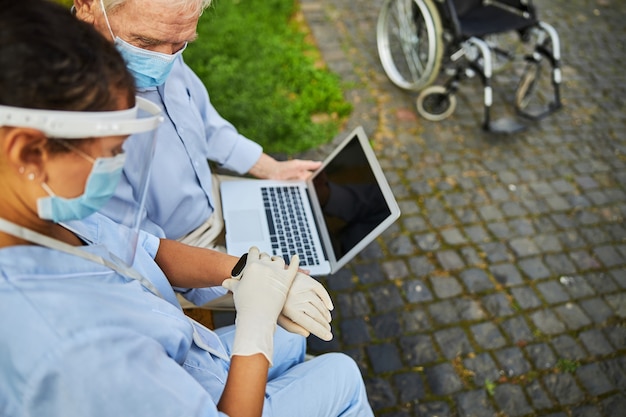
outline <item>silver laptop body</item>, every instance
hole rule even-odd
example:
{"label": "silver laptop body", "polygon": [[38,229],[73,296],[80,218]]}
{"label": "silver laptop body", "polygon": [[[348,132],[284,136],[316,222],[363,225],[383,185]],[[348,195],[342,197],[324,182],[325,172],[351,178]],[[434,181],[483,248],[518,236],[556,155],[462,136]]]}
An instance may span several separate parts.
{"label": "silver laptop body", "polygon": [[305,181],[281,181],[250,179],[222,181],[220,190],[225,224],[227,253],[238,256],[246,253],[251,246],[257,246],[262,252],[285,257],[287,264],[293,254],[298,253],[300,258],[300,268],[310,271],[311,276],[333,274],[354,257],[378,236],[400,216],[400,210],[381,168],[362,128],[357,126],[325,160],[320,168]]}

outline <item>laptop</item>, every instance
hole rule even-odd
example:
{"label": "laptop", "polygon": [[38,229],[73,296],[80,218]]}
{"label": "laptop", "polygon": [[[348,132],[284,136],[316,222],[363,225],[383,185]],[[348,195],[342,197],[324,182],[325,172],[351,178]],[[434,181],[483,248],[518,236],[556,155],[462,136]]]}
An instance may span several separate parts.
{"label": "laptop", "polygon": [[300,266],[314,276],[333,274],[353,258],[396,220],[400,214],[398,205],[362,127],[359,126],[347,136],[324,161],[321,167],[305,181],[282,181],[251,179],[231,181],[222,181],[220,190],[225,226],[226,249],[229,254],[241,256],[252,246],[256,246],[263,252],[284,257],[287,264],[293,254],[299,254]]}

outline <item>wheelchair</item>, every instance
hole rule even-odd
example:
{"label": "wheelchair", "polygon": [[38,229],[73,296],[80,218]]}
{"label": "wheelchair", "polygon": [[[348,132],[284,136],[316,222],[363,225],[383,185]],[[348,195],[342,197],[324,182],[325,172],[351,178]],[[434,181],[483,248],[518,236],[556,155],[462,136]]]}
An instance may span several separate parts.
{"label": "wheelchair", "polygon": [[[516,118],[506,118],[491,122],[491,108],[493,103],[492,74],[512,63],[520,63],[513,75],[519,78],[514,100],[516,114],[525,120],[540,120],[562,107],[560,96],[561,71],[560,66],[560,42],[558,34],[552,26],[538,19],[536,9],[530,0],[385,0],[379,13],[376,30],[378,54],[385,73],[392,83],[402,89],[418,93],[416,104],[418,113],[427,120],[440,121],[450,116],[456,108],[456,97],[461,81],[478,76],[482,82],[484,110],[482,128],[487,131],[511,133],[523,130],[527,126]],[[448,77],[443,85],[433,85],[441,73]],[[517,51],[522,48],[526,50],[521,54]],[[513,50],[506,50],[512,44]]]}

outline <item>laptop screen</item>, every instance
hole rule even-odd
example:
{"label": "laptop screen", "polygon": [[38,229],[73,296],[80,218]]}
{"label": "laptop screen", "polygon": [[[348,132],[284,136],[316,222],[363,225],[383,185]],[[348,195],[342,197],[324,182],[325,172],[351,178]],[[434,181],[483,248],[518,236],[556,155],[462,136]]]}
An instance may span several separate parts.
{"label": "laptop screen", "polygon": [[392,214],[374,173],[371,164],[356,133],[346,144],[315,176],[313,183],[322,212],[334,253],[334,259],[339,260],[359,244],[366,236],[372,232]]}

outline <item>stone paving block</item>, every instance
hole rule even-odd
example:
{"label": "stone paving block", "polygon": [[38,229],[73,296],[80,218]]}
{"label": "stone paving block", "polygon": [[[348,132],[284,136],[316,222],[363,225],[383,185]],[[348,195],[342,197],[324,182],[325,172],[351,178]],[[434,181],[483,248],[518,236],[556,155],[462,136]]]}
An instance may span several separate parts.
{"label": "stone paving block", "polygon": [[409,271],[407,266],[405,262],[401,260],[395,260],[382,263],[381,267],[384,274],[387,279],[392,280],[408,277]]}
{"label": "stone paving block", "polygon": [[472,247],[464,247],[460,249],[460,251],[462,256],[467,266],[480,266],[484,264],[484,263],[476,249]]}
{"label": "stone paving block", "polygon": [[485,312],[481,306],[480,303],[475,300],[467,298],[455,298],[454,301],[454,307],[457,312],[457,316],[462,320],[471,321],[483,320],[487,317]]}
{"label": "stone paving block", "polygon": [[539,380],[533,380],[526,386],[525,390],[529,398],[534,409],[539,410],[543,410],[554,407],[554,404],[548,394],[540,384]]}
{"label": "stone paving block", "polygon": [[401,308],[404,304],[398,288],[393,284],[388,284],[386,285],[381,285],[371,289],[368,292],[375,308],[375,312],[385,312]]}
{"label": "stone paving block", "polygon": [[532,341],[534,337],[531,330],[525,320],[522,316],[516,316],[503,321],[500,326],[511,341],[519,346],[523,345],[529,341]]}
{"label": "stone paving block", "polygon": [[513,264],[505,263],[506,264],[501,264],[490,266],[489,269],[496,281],[505,286],[512,286],[520,284],[523,282],[520,274],[518,270]]}
{"label": "stone paving block", "polygon": [[542,282],[538,283],[536,287],[538,292],[543,299],[546,304],[552,305],[559,304],[570,300],[570,296],[563,286],[560,281],[554,281],[550,281]]}
{"label": "stone paving block", "polygon": [[368,263],[366,264],[359,264],[355,265],[355,272],[357,276],[360,283],[365,284],[369,284],[383,282],[385,281],[385,277],[382,271],[380,263]]}
{"label": "stone paving block", "polygon": [[614,247],[610,246],[601,246],[593,249],[594,255],[607,267],[611,267],[620,266],[625,264],[625,259]]}
{"label": "stone paving block", "polygon": [[338,295],[338,306],[343,316],[347,318],[352,317],[360,317],[365,316],[370,314],[370,310],[365,294],[359,292],[357,293],[353,293],[347,294],[343,293]]}
{"label": "stone paving block", "polygon": [[488,416],[495,415],[496,412],[487,398],[484,390],[476,390],[460,393],[454,398],[460,411],[460,415],[467,416]]}
{"label": "stone paving block", "polygon": [[500,330],[493,322],[486,322],[471,326],[470,328],[472,336],[481,349],[494,349],[502,347],[506,345],[506,340],[500,331]]}
{"label": "stone paving block", "polygon": [[584,406],[572,407],[572,417],[602,417],[603,415],[599,407],[595,405],[582,405]]}
{"label": "stone paving block", "polygon": [[366,347],[368,356],[373,369],[375,373],[381,373],[397,371],[403,369],[403,364],[400,358],[399,352],[395,344],[389,343],[379,344],[369,345]]}
{"label": "stone paving block", "polygon": [[435,251],[441,247],[441,242],[435,233],[426,233],[424,234],[418,234],[413,236],[413,238],[416,242],[420,249],[424,251]]}
{"label": "stone paving block", "polygon": [[626,407],[626,396],[622,393],[616,394],[601,400],[601,405],[607,414],[605,414],[612,417],[615,416],[620,416],[615,414],[616,410],[621,410],[616,412],[621,413]]}
{"label": "stone paving block", "polygon": [[458,245],[466,243],[467,239],[463,236],[458,228],[452,228],[450,229],[446,229],[441,232],[443,238],[446,243],[450,245]]}
{"label": "stone paving block", "polygon": [[602,356],[609,355],[615,351],[615,350],[600,330],[595,328],[580,333],[578,337],[583,344],[587,351],[593,356]]}
{"label": "stone paving block", "polygon": [[402,358],[410,367],[419,366],[423,366],[434,361],[438,360],[440,356],[435,349],[434,341],[427,335],[415,335],[413,336],[404,336],[400,338],[399,342],[402,352]]}
{"label": "stone paving block", "polygon": [[495,387],[494,398],[500,410],[505,413],[505,415],[513,417],[522,416],[530,413],[533,411],[525,398],[522,387],[511,384],[501,384]]}
{"label": "stone paving block", "polygon": [[579,251],[575,251],[570,253],[571,258],[579,269],[582,270],[597,269],[602,267],[602,264],[593,256],[586,250],[581,250]]}
{"label": "stone paving block", "polygon": [[576,371],[576,376],[584,388],[593,396],[601,396],[612,391],[616,388],[606,376],[597,363],[592,363],[579,367]]}
{"label": "stone paving block", "polygon": [[528,287],[515,287],[510,290],[515,302],[520,309],[526,310],[536,308],[541,306],[542,302],[532,288]]}
{"label": "stone paving block", "polygon": [[544,279],[550,277],[551,274],[540,258],[536,257],[537,258],[530,258],[519,260],[517,264],[527,277],[528,276],[530,279],[535,280]]}
{"label": "stone paving block", "polygon": [[411,303],[419,303],[433,300],[433,296],[430,290],[423,281],[419,280],[411,280],[403,282],[402,286],[406,299]]}
{"label": "stone paving block", "polygon": [[467,358],[463,359],[463,366],[468,370],[472,372],[473,382],[478,386],[484,386],[488,382],[494,383],[493,382],[497,381],[500,376],[499,369],[489,354],[485,353],[471,356]]}
{"label": "stone paving block", "polygon": [[603,323],[611,317],[613,316],[613,312],[611,308],[603,299],[599,298],[591,298],[593,299],[582,300],[580,303],[581,306],[586,313],[596,324]]}
{"label": "stone paving block", "polygon": [[545,375],[542,379],[543,384],[552,397],[561,405],[570,405],[578,403],[584,399],[584,394],[571,374],[567,373],[557,373],[555,374],[551,374]]}
{"label": "stone paving block", "polygon": [[429,401],[431,402],[420,403],[415,406],[415,417],[430,417],[434,416],[443,417],[450,417],[452,416],[449,405],[447,403],[439,401]]}
{"label": "stone paving block", "polygon": [[439,348],[445,357],[450,360],[460,356],[462,356],[472,352],[472,348],[468,338],[463,329],[459,327],[451,327],[453,328],[444,329],[434,333],[434,337],[438,344]]}
{"label": "stone paving block", "polygon": [[622,326],[607,326],[604,330],[605,334],[614,347],[619,350],[626,348],[626,329]]}
{"label": "stone paving block", "polygon": [[407,216],[400,219],[405,229],[410,232],[423,232],[428,230],[428,226],[424,218],[420,216]]}
{"label": "stone paving block", "polygon": [[500,242],[491,242],[485,243],[479,245],[480,250],[485,254],[487,262],[495,264],[495,263],[508,262],[513,256],[509,252],[506,245]]}
{"label": "stone paving block", "polygon": [[407,334],[424,331],[431,329],[432,325],[425,310],[421,308],[417,308],[411,310],[402,312],[403,332]]}
{"label": "stone paving block", "polygon": [[407,372],[394,375],[393,380],[395,386],[398,392],[399,402],[404,403],[417,402],[425,397],[425,385],[421,374],[413,372]]}
{"label": "stone paving block", "polygon": [[525,238],[520,238],[512,239],[509,243],[516,257],[520,258],[538,255],[540,251],[539,247],[535,243],[533,239],[523,237]]}
{"label": "stone paving block", "polygon": [[514,312],[509,301],[505,295],[501,293],[496,293],[487,295],[481,298],[481,302],[485,309],[492,317],[497,318],[506,317],[512,315]]}
{"label": "stone paving block", "polygon": [[392,254],[397,256],[410,255],[416,252],[416,247],[415,249],[411,240],[408,236],[398,236],[390,241],[388,244],[389,249]]}
{"label": "stone paving block", "polygon": [[473,294],[480,293],[494,288],[494,285],[487,275],[482,269],[473,268],[465,270],[460,273],[460,277],[468,291]]}
{"label": "stone paving block", "polygon": [[494,353],[497,363],[499,363],[501,369],[504,373],[504,376],[509,377],[519,376],[528,372],[531,368],[530,363],[525,358],[521,349],[517,347],[508,347],[495,351]]}
{"label": "stone paving block", "polygon": [[566,304],[555,307],[554,311],[557,314],[570,330],[577,330],[583,327],[587,326],[592,323],[590,319],[586,316],[582,309],[576,304],[567,302]]}
{"label": "stone paving block", "polygon": [[561,322],[552,310],[547,309],[543,309],[532,313],[529,315],[534,325],[541,333],[549,335],[559,334],[565,331],[566,329],[565,325]]}
{"label": "stone paving block", "polygon": [[585,352],[575,339],[570,336],[566,334],[564,334],[552,338],[550,342],[558,356],[561,358],[574,361],[579,361],[585,357]]}
{"label": "stone paving block", "polygon": [[465,267],[463,260],[456,251],[450,250],[445,250],[443,251],[438,251],[436,255],[437,260],[444,270],[452,271],[461,269]]}
{"label": "stone paving block", "polygon": [[612,280],[608,274],[602,273],[591,272],[583,274],[583,277],[588,284],[592,287],[597,294],[610,294],[615,293],[618,289],[617,284]]}
{"label": "stone paving block", "polygon": [[430,280],[431,285],[435,294],[437,298],[442,298],[442,299],[455,297],[462,293],[463,289],[462,287],[456,279],[451,277],[432,277]]}
{"label": "stone paving block", "polygon": [[524,350],[530,359],[534,368],[541,370],[545,370],[550,369],[555,367],[557,363],[557,358],[549,344],[545,343],[536,343],[525,347]]}
{"label": "stone paving block", "polygon": [[442,363],[425,369],[426,376],[428,385],[433,394],[442,396],[445,395],[450,395],[462,389],[463,384],[459,377],[456,373],[451,363]]}
{"label": "stone paving block", "polygon": [[457,310],[457,307],[453,300],[444,300],[444,301],[433,303],[428,306],[428,310],[430,314],[433,318],[436,323],[443,324],[453,324],[461,320],[461,318]]}
{"label": "stone paving block", "polygon": [[341,334],[343,342],[347,345],[355,345],[364,343],[368,343],[371,339],[369,332],[369,328],[367,323],[364,319],[360,318],[355,318],[353,319],[347,319],[341,322]]}
{"label": "stone paving block", "polygon": [[573,274],[577,272],[576,267],[566,254],[561,253],[559,254],[549,254],[545,256],[544,260],[548,268],[553,274],[558,275],[564,275]]}
{"label": "stone paving block", "polygon": [[435,267],[428,257],[424,256],[412,257],[414,258],[409,259],[409,267],[412,273],[417,277],[425,277],[435,270]]}
{"label": "stone paving block", "polygon": [[373,332],[374,337],[377,339],[387,339],[401,336],[403,334],[403,330],[400,316],[395,312],[371,316],[369,322]]}
{"label": "stone paving block", "polygon": [[396,403],[396,399],[394,391],[390,383],[386,380],[382,378],[373,378],[365,380],[368,399],[373,409],[376,410],[391,406]]}

